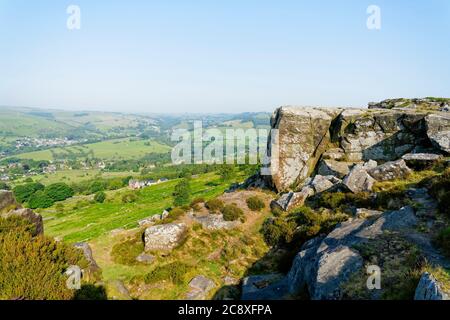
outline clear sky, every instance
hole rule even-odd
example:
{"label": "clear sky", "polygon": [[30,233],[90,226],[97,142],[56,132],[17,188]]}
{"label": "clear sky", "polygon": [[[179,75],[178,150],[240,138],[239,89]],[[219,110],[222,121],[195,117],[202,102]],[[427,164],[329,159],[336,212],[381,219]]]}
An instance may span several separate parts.
{"label": "clear sky", "polygon": [[[270,111],[281,105],[366,106],[367,102],[396,97],[450,96],[450,0],[344,0],[277,1],[253,0],[183,0],[149,1],[127,0],[0,0],[0,105],[47,107],[70,109],[147,112],[223,112]],[[66,26],[68,15],[65,10],[73,3],[81,8],[81,30],[69,31]],[[366,25],[368,5],[379,5],[381,12],[381,30],[369,30]]]}

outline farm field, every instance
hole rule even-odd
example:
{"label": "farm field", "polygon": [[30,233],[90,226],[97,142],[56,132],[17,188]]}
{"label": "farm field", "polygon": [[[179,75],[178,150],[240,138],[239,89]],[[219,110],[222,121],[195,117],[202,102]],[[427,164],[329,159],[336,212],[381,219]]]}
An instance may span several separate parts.
{"label": "farm field", "polygon": [[108,160],[108,159],[121,160],[140,158],[149,153],[166,153],[170,151],[170,147],[154,141],[148,140],[135,140],[127,138],[125,139],[116,139],[90,144],[73,146],[62,148],[54,148],[50,150],[46,150],[20,154],[15,157],[22,159],[43,160],[55,160],[55,158],[63,158],[72,154],[82,159],[87,157]]}

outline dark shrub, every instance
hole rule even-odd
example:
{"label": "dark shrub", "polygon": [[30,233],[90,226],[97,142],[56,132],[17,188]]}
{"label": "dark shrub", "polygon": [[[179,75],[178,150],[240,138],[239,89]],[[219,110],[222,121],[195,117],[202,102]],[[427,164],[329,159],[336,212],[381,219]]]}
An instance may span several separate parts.
{"label": "dark shrub", "polygon": [[93,181],[89,186],[89,188],[87,192],[89,194],[93,194],[101,191],[105,191],[106,189],[106,185],[107,185],[105,181],[99,180],[95,180],[97,181]]}
{"label": "dark shrub", "polygon": [[51,207],[54,203],[53,199],[49,197],[45,191],[39,190],[31,196],[28,202],[28,207],[32,209],[43,208],[47,208]]}
{"label": "dark shrub", "polygon": [[0,190],[10,190],[10,186],[6,183],[4,182],[0,182]]}
{"label": "dark shrub", "polygon": [[32,195],[36,192],[45,188],[43,184],[37,183],[30,183],[28,184],[16,186],[13,190],[16,200],[21,203],[27,202],[31,196]]}
{"label": "dark shrub", "polygon": [[227,205],[222,209],[223,217],[225,221],[235,221],[243,217],[244,216],[244,212],[234,204],[230,204],[232,205]]}
{"label": "dark shrub", "polygon": [[156,267],[153,271],[145,275],[144,279],[145,283],[150,284],[156,283],[164,280],[172,282],[174,284],[180,285],[184,284],[185,280],[185,276],[187,272],[191,269],[191,267],[181,262],[176,261],[169,264],[164,265]]}
{"label": "dark shrub", "polygon": [[205,205],[212,213],[217,213],[223,210],[224,206],[225,206],[223,201],[217,198],[209,200]]}
{"label": "dark shrub", "polygon": [[175,187],[173,195],[174,200],[173,202],[175,206],[182,206],[188,204],[189,204],[190,196],[191,192],[189,182],[189,180],[185,178],[180,181]]}
{"label": "dark shrub", "polygon": [[30,231],[33,227],[22,219],[0,219],[0,300],[16,299],[35,300],[64,300],[73,298],[74,292],[66,287],[67,277],[64,273],[70,265],[77,265],[82,268],[86,267],[86,263],[80,251],[72,247],[43,236],[33,237]]}
{"label": "dark shrub", "polygon": [[124,265],[135,265],[139,263],[136,260],[137,256],[141,254],[144,250],[144,244],[140,236],[133,239],[129,239],[117,244],[113,246],[111,253],[112,259],[117,263]]}
{"label": "dark shrub", "polygon": [[248,208],[253,211],[260,211],[265,208],[265,204],[263,200],[260,197],[256,196],[251,196],[253,197],[249,197],[246,201]]}
{"label": "dark shrub", "polygon": [[83,284],[80,289],[75,292],[74,300],[92,300],[96,301],[103,300],[108,300],[107,295],[105,287],[91,284]]}
{"label": "dark shrub", "polygon": [[98,203],[104,203],[105,199],[106,201],[106,196],[105,192],[101,191],[99,192],[97,192],[94,197],[94,201]]}
{"label": "dark shrub", "polygon": [[55,183],[45,187],[44,191],[54,202],[66,200],[74,195],[74,193],[73,189],[66,184],[64,183]]}
{"label": "dark shrub", "polygon": [[293,238],[295,227],[296,226],[294,222],[290,221],[289,222],[282,218],[276,218],[274,219],[270,218],[265,221],[262,227],[261,231],[263,235],[265,242],[270,246],[275,246],[279,244],[283,244],[291,242]]}
{"label": "dark shrub", "polygon": [[136,201],[137,201],[138,198],[136,194],[131,192],[124,194],[121,199],[122,203],[132,203]]}

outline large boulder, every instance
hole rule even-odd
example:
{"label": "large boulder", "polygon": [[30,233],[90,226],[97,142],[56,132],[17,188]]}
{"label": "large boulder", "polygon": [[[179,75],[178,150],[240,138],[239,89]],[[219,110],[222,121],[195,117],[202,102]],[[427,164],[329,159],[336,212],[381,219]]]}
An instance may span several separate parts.
{"label": "large boulder", "polygon": [[0,190],[0,213],[5,212],[7,212],[17,208],[18,206],[13,194],[11,191],[4,190]]}
{"label": "large boulder", "polygon": [[435,147],[447,153],[450,153],[450,115],[446,114],[430,114],[425,118],[426,126],[426,132],[429,138]]}
{"label": "large boulder", "polygon": [[304,186],[300,192],[289,192],[284,194],[278,199],[271,202],[271,208],[273,209],[277,208],[284,211],[289,211],[293,208],[300,206],[302,206],[308,197],[312,196],[316,193],[313,188],[309,186]]}
{"label": "large boulder", "polygon": [[405,160],[401,159],[402,160],[393,161],[385,163],[376,167],[372,169],[368,170],[369,175],[378,181],[385,181],[397,179],[404,179],[408,177],[412,172],[406,164]]}
{"label": "large boulder", "polygon": [[1,214],[1,218],[18,217],[23,218],[31,223],[35,226],[35,230],[33,234],[34,235],[42,235],[44,232],[44,226],[42,216],[27,208],[20,208],[22,209],[18,209],[10,211],[6,213]]}
{"label": "large boulder", "polygon": [[443,156],[438,154],[424,153],[410,153],[403,156],[402,159],[405,160],[407,166],[412,168],[419,169],[423,169],[432,165],[436,163],[443,158]]}
{"label": "large boulder", "polygon": [[[340,109],[293,107],[282,107],[276,110],[271,120],[271,125],[273,130],[271,134],[272,139],[269,145],[269,153],[271,157],[270,169],[271,173],[271,182],[277,191],[285,191],[294,185],[299,184],[307,178],[313,171],[322,154],[330,141],[330,128],[331,124],[341,111]],[[279,139],[274,139],[277,131]]]}
{"label": "large boulder", "polygon": [[79,250],[83,252],[83,255],[87,261],[89,265],[89,269],[94,272],[99,270],[100,268],[95,260],[93,256],[92,250],[89,244],[85,242],[74,243],[74,247]]}
{"label": "large boulder", "polygon": [[445,292],[443,291],[441,286],[438,282],[435,277],[427,272],[422,274],[422,275],[418,285],[415,292],[414,300],[450,300],[450,296]]}
{"label": "large boulder", "polygon": [[370,176],[367,172],[363,165],[358,164],[353,167],[343,181],[343,185],[347,187],[351,192],[355,193],[364,192],[368,192],[372,191],[373,186],[376,180]]}
{"label": "large boulder", "polygon": [[315,175],[310,184],[310,186],[314,189],[315,193],[321,193],[325,191],[329,190],[335,186],[337,184],[342,182],[342,181],[334,176],[333,175],[329,176]]}
{"label": "large boulder", "polygon": [[318,174],[321,175],[325,176],[332,175],[342,179],[343,178],[349,173],[350,169],[354,164],[353,162],[345,162],[333,160],[329,160],[325,159],[320,162],[320,164],[318,170]]}
{"label": "large boulder", "polygon": [[305,290],[309,293],[311,299],[316,300],[324,299],[328,300],[341,299],[344,293],[342,287],[354,274],[362,270],[364,264],[361,256],[357,249],[357,245],[361,245],[372,239],[382,236],[386,232],[395,232],[401,234],[408,235],[416,228],[418,221],[414,214],[414,210],[408,206],[400,210],[388,212],[380,215],[373,215],[371,219],[357,218],[341,223],[327,236],[313,239],[304,244],[301,250],[295,258],[291,269],[287,276],[288,288],[290,294],[294,296]]}
{"label": "large boulder", "polygon": [[153,226],[146,229],[144,235],[145,247],[145,251],[157,251],[159,250],[164,251],[171,250],[178,246],[186,238],[187,234],[187,226],[184,224],[178,224],[173,223],[161,225]]}

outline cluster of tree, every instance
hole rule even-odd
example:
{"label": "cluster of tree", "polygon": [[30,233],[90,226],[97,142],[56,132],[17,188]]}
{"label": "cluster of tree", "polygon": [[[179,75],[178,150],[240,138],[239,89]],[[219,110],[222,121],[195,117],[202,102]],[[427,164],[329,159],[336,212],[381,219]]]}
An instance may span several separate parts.
{"label": "cluster of tree", "polygon": [[111,190],[117,190],[127,186],[131,178],[133,177],[129,176],[124,178],[115,178],[107,179],[97,178],[90,180],[83,181],[76,183],[72,184],[71,187],[75,193],[80,194],[86,195],[95,194],[106,191]]}
{"label": "cluster of tree", "polygon": [[21,203],[27,203],[28,207],[32,209],[43,208],[47,208],[53,205],[55,202],[62,201],[73,196],[75,191],[65,183],[57,183],[46,186],[40,183],[34,182],[25,184],[16,186],[13,190],[17,201]]}

